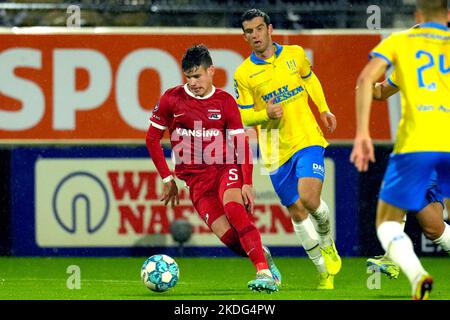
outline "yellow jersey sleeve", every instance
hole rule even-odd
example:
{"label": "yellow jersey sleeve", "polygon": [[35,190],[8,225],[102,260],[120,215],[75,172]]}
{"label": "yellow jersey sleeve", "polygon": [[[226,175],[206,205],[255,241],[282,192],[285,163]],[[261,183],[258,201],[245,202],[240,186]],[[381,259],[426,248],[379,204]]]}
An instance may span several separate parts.
{"label": "yellow jersey sleeve", "polygon": [[237,102],[243,123],[246,126],[254,126],[262,124],[268,121],[269,119],[265,108],[261,110],[256,111],[254,107],[255,104],[253,96],[247,84],[243,81],[238,69],[235,73],[234,84],[234,91],[236,102]]}
{"label": "yellow jersey sleeve", "polygon": [[311,74],[312,70],[311,69],[311,64],[305,53],[304,49],[302,47],[298,46],[296,46],[299,50],[299,56],[300,66],[299,71],[300,75],[303,79],[308,78]]}
{"label": "yellow jersey sleeve", "polygon": [[374,57],[380,58],[384,60],[388,63],[388,67],[389,67],[394,64],[396,59],[395,42],[396,35],[394,34],[385,39],[372,50],[369,55],[370,58],[376,58]]}
{"label": "yellow jersey sleeve", "polygon": [[394,70],[388,78],[387,81],[390,85],[396,88],[398,88],[397,75],[397,74]]}
{"label": "yellow jersey sleeve", "polygon": [[253,108],[254,104],[254,101],[253,96],[251,92],[248,87],[248,84],[245,82],[240,74],[239,70],[236,70],[234,77],[234,92],[236,101],[240,109],[242,109]]}

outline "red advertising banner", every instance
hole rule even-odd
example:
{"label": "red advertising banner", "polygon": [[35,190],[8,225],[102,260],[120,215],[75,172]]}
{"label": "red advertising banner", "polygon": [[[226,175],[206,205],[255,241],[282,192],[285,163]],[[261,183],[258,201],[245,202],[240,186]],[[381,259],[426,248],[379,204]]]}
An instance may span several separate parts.
{"label": "red advertising banner", "polygon": [[[25,34],[0,33],[0,143],[37,142],[79,142],[140,143],[144,141],[150,113],[161,95],[166,89],[184,82],[180,61],[187,47],[197,43],[203,43],[209,47],[216,67],[215,85],[233,93],[232,86],[234,69],[251,53],[241,34],[219,33],[179,34],[129,33],[62,33]],[[313,63],[314,70],[321,81],[330,107],[338,120],[337,130],[326,137],[331,140],[352,140],[355,130],[354,93],[357,76],[367,61],[369,52],[380,40],[380,34],[276,34],[273,39],[282,44],[298,44],[305,48]],[[389,118],[387,104],[383,103],[372,112],[373,139],[390,140]]]}

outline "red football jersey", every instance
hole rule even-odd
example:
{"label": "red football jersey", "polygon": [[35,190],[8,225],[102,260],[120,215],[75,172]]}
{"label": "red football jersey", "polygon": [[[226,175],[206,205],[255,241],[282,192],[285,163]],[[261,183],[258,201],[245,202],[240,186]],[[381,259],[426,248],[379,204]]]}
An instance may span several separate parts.
{"label": "red football jersey", "polygon": [[150,121],[152,126],[162,130],[169,129],[172,152],[172,158],[175,162],[175,172],[181,179],[183,175],[203,171],[208,165],[217,164],[236,163],[234,147],[230,143],[229,136],[244,132],[241,116],[234,98],[223,90],[214,87],[211,93],[204,97],[196,97],[188,90],[187,85],[180,85],[166,91],[153,111]]}

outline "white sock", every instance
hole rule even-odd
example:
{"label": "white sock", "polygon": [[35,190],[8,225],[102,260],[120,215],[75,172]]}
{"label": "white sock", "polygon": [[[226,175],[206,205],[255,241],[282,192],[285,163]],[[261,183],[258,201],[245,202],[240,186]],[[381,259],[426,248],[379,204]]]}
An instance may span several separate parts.
{"label": "white sock", "polygon": [[450,227],[449,225],[445,223],[445,228],[443,234],[437,239],[432,241],[434,243],[441,246],[444,251],[450,253]]}
{"label": "white sock", "polygon": [[309,257],[315,265],[319,273],[323,273],[327,271],[326,270],[324,259],[320,250],[319,237],[309,216],[308,215],[307,219],[297,223],[292,220],[293,227],[295,232]]}
{"label": "white sock", "polygon": [[333,243],[331,236],[331,230],[329,216],[329,209],[325,201],[321,199],[319,207],[314,211],[310,213],[316,222],[317,228],[317,232],[320,238],[320,246],[323,248],[329,246]]}
{"label": "white sock", "polygon": [[402,229],[402,224],[394,221],[386,221],[381,223],[377,230],[377,235],[382,246],[387,253],[389,258],[400,267],[402,271],[406,274],[412,285],[417,276],[427,273],[423,267],[414,251],[412,241]]}
{"label": "white sock", "polygon": [[[407,219],[407,215],[406,213],[403,217],[403,221],[402,221],[401,226],[402,228],[400,229],[404,232]],[[384,258],[389,259],[387,251],[386,253],[385,251]]]}

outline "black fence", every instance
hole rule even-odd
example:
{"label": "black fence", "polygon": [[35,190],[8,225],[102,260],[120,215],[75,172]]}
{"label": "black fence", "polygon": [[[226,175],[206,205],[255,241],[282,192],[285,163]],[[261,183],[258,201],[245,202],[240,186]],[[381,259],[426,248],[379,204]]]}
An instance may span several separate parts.
{"label": "black fence", "polygon": [[156,27],[160,26],[240,28],[240,15],[247,9],[255,7],[262,9],[270,15],[275,28],[297,30],[323,28],[366,28],[367,19],[373,11],[367,9],[371,6],[378,6],[381,19],[381,28],[391,28],[399,25],[407,27],[413,24],[414,5],[410,1],[400,0],[338,0],[330,1],[308,0],[293,1],[289,0],[269,0],[255,1],[233,0],[119,0],[105,1],[93,0],[73,1],[43,0],[39,2],[25,1],[0,1],[0,26],[66,26],[67,16],[67,9],[71,6],[76,6],[80,9],[81,17],[81,26],[145,26]]}

